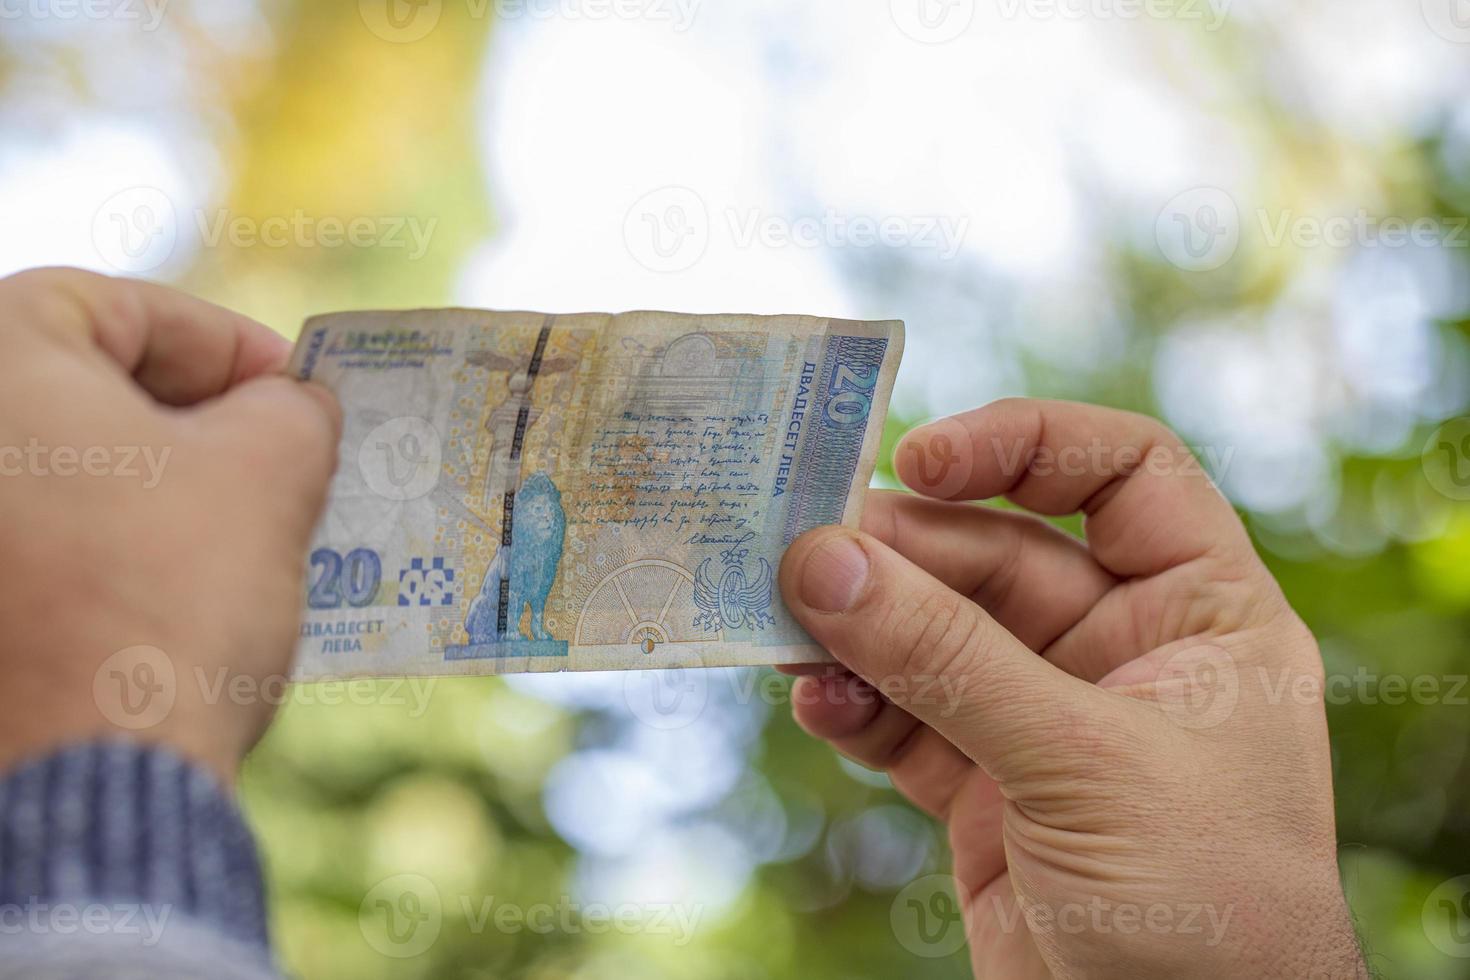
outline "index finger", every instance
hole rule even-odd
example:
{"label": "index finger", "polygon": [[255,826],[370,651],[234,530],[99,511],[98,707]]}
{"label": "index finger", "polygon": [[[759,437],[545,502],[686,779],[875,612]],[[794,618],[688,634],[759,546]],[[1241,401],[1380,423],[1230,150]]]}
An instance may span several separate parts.
{"label": "index finger", "polygon": [[291,343],[250,318],[173,289],[139,280],[120,279],[71,268],[31,269],[0,281],[0,307],[37,318],[42,329],[63,341],[100,350],[158,401],[175,406],[189,405],[217,395],[246,380],[281,370],[290,356]]}
{"label": "index finger", "polygon": [[1009,398],[912,431],[900,442],[894,463],[898,476],[919,494],[951,500],[979,500],[1002,496],[1033,512],[1053,516],[1084,512],[1089,545],[1099,564],[1120,577],[1152,575],[1212,554],[1236,557],[1253,553],[1242,523],[1190,451],[1166,426],[1149,416],[1077,403]]}

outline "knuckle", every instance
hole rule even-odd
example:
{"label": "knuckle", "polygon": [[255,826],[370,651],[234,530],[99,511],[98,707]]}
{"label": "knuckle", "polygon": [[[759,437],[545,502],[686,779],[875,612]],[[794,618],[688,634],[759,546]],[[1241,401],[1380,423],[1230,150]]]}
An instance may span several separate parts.
{"label": "knuckle", "polygon": [[913,603],[895,606],[880,633],[885,646],[891,651],[893,664],[903,677],[949,676],[966,670],[976,653],[978,621],[961,596],[946,590],[936,589]]}
{"label": "knuckle", "polygon": [[42,267],[20,271],[3,282],[15,294],[16,306],[26,311],[35,326],[48,330],[85,331],[93,327],[106,331],[129,331],[137,328],[145,313],[143,300],[129,281],[73,267]]}
{"label": "knuckle", "polygon": [[1138,433],[1140,444],[1144,446],[1172,446],[1181,442],[1173,429],[1156,417],[1145,413],[1119,410],[1120,417],[1128,423],[1130,428]]}

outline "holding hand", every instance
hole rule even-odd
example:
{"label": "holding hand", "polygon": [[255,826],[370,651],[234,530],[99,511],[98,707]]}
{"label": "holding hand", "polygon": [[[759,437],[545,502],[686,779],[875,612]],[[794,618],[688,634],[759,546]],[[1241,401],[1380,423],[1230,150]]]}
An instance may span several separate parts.
{"label": "holding hand", "polygon": [[0,348],[0,553],[7,563],[6,586],[0,593],[0,675],[0,770],[56,747],[111,735],[157,740],[211,766],[227,784],[270,718],[269,697],[232,698],[230,685],[244,678],[252,691],[288,670],[299,618],[305,551],[335,464],[340,417],[331,393],[279,375],[290,354],[290,343],[250,319],[163,287],[64,269],[39,269],[0,280]]}
{"label": "holding hand", "polygon": [[[1259,560],[1237,516],[1171,432],[1147,417],[1073,404],[1010,399],[916,431],[898,448],[898,475],[926,498],[880,492],[870,498],[861,533],[824,527],[793,543],[782,566],[780,585],[790,610],[847,669],[798,670],[797,721],[865,765],[888,771],[897,789],[947,823],[977,978],[1101,977],[1366,977],[1337,873],[1330,753],[1321,695],[1322,666],[1316,644]],[[999,497],[1044,516],[1086,513],[1086,544],[1033,517],[953,502]]]}

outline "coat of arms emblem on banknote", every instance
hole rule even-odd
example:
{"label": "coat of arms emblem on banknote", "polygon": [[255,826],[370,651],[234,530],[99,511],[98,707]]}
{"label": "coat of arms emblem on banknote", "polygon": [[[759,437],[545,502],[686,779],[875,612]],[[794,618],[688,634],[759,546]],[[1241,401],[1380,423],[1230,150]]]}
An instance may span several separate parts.
{"label": "coat of arms emblem on banknote", "polygon": [[857,522],[903,343],[902,324],[802,317],[700,316],[660,313],[554,315],[433,310],[333,314],[306,322],[291,366],[297,376],[333,388],[345,409],[340,466],[312,552],[297,671],[300,678],[774,664],[820,660],[825,656],[786,613],[774,588],[774,570],[791,539],[817,525]]}
{"label": "coat of arms emblem on banknote", "polygon": [[705,558],[696,573],[694,592],[696,603],[702,612],[695,620],[707,629],[715,630],[726,624],[736,628],[747,627],[759,629],[775,622],[769,611],[772,597],[773,576],[770,564],[765,558],[758,559],[761,574],[752,581],[747,578],[742,560],[743,550],[736,552],[726,552],[722,569],[718,572],[711,573],[712,558]]}

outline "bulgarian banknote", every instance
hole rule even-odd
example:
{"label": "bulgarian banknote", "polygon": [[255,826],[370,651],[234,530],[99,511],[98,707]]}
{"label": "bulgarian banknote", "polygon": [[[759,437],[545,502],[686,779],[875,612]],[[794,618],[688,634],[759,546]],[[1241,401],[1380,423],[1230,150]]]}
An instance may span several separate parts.
{"label": "bulgarian banknote", "polygon": [[297,660],[298,679],[775,664],[826,659],[781,604],[774,576],[786,545],[816,525],[858,522],[904,340],[902,324],[787,316],[699,316],[658,313],[553,315],[455,310],[339,313],[306,321],[290,369],[337,392],[345,412],[339,467],[311,552]]}

